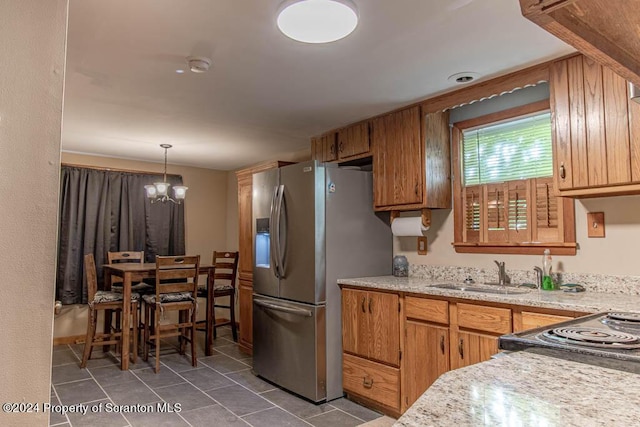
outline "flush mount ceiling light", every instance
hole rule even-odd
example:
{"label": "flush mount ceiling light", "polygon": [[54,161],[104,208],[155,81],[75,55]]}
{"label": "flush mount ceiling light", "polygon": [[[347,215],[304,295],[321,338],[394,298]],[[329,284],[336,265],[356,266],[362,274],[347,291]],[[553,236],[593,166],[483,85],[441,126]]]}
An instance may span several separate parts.
{"label": "flush mount ceiling light", "polygon": [[355,4],[350,0],[286,0],[280,5],[277,21],[278,28],[289,38],[306,43],[329,43],[343,38],[353,32],[358,23],[358,16]]}
{"label": "flush mount ceiling light", "polygon": [[157,182],[152,185],[144,185],[146,197],[151,200],[151,203],[160,202],[164,203],[165,202],[170,201],[179,205],[185,198],[188,187],[184,186],[173,186],[174,198],[169,197],[168,192],[170,185],[167,181],[166,177],[167,175],[167,150],[173,146],[169,144],[159,144],[165,150],[163,182]]}

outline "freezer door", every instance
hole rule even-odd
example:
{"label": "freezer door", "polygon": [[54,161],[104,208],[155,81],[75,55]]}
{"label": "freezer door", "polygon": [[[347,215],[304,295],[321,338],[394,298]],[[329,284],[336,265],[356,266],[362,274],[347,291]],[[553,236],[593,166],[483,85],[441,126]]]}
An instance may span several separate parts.
{"label": "freezer door", "polygon": [[326,400],[325,327],[325,307],[290,302],[254,294],[253,299],[253,316],[254,320],[253,337],[253,369],[256,374],[280,386],[315,402]]}
{"label": "freezer door", "polygon": [[282,206],[279,212],[281,239],[280,250],[282,269],[279,298],[313,304],[319,304],[325,301],[324,275],[325,203],[325,167],[314,161],[287,166],[281,169],[280,182],[283,193]]}
{"label": "freezer door", "polygon": [[277,193],[279,186],[279,169],[274,169],[258,173],[253,175],[253,197],[252,201],[253,219],[252,225],[254,258],[253,273],[253,283],[255,291],[266,295],[278,297],[279,282],[276,269],[274,243],[275,222],[274,218],[277,199]]}

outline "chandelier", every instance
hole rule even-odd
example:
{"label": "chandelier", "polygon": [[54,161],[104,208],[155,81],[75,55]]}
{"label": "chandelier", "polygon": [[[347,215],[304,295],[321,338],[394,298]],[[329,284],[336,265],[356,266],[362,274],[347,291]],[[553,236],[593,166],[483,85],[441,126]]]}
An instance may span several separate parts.
{"label": "chandelier", "polygon": [[169,144],[159,144],[165,150],[164,163],[164,169],[163,182],[157,182],[152,185],[145,185],[146,198],[150,199],[151,203],[158,202],[165,202],[170,201],[174,203],[180,204],[185,198],[188,187],[184,186],[173,186],[173,192],[174,198],[171,198],[168,194],[170,185],[167,181],[167,150],[173,146]]}

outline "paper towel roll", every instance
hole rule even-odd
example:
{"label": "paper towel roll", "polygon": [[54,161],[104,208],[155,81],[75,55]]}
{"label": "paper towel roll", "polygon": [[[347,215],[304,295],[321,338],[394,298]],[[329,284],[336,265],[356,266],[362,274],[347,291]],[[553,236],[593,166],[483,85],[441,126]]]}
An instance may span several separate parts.
{"label": "paper towel roll", "polygon": [[423,236],[423,232],[427,231],[430,227],[423,227],[421,217],[403,217],[394,219],[391,225],[392,234],[395,236],[416,236],[418,237]]}

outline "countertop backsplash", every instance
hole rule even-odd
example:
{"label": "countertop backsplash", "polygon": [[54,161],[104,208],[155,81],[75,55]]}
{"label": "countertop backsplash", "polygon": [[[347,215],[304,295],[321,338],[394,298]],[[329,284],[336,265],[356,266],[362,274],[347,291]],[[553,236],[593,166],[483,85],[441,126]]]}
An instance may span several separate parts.
{"label": "countertop backsplash", "polygon": [[[574,283],[584,285],[587,291],[615,294],[640,295],[640,276],[624,276],[600,274],[558,272],[560,273],[553,273],[555,284]],[[475,283],[484,283],[497,282],[497,267],[491,268],[484,268],[452,266],[418,265],[411,264],[409,268],[409,277],[413,277],[434,280],[441,280],[447,282],[463,282],[466,278],[471,277]],[[536,279],[534,270],[511,270],[507,268],[507,274],[512,284],[535,283]]]}

